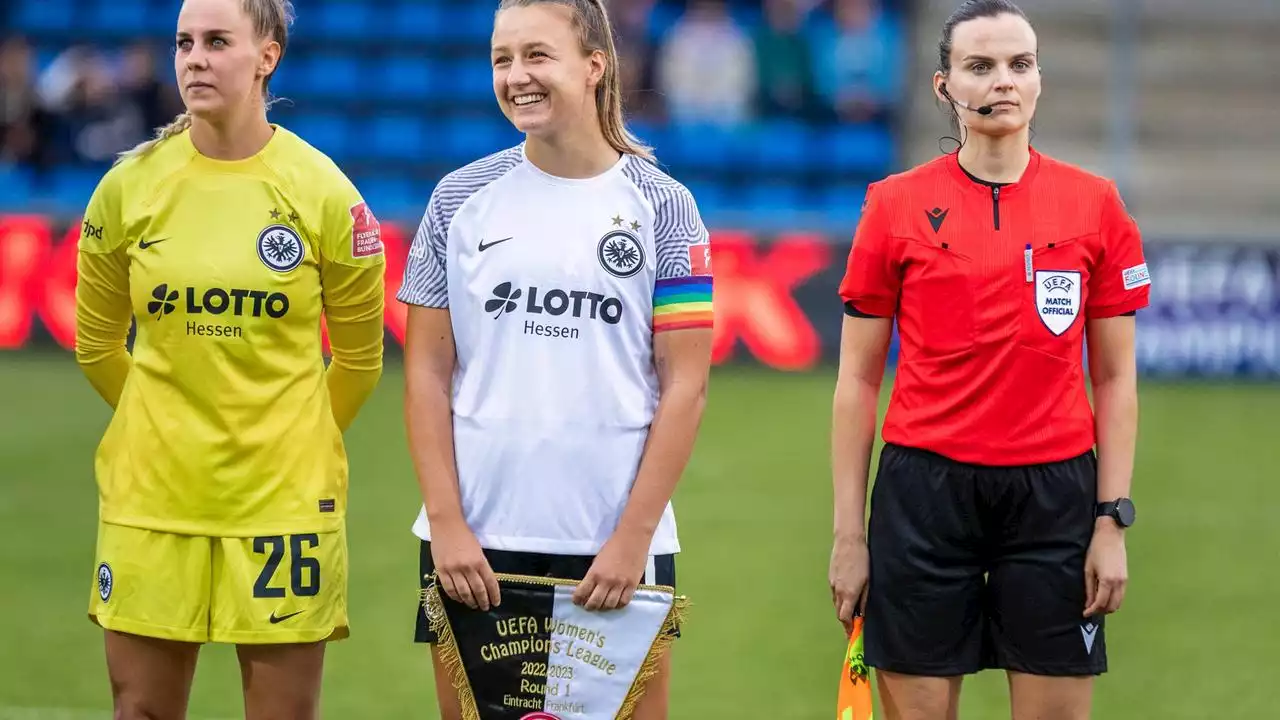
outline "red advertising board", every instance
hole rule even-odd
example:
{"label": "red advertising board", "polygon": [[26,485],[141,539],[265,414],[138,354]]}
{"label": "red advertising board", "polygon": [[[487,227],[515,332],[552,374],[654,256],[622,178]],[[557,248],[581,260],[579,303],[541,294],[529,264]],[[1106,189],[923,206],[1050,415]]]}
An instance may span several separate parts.
{"label": "red advertising board", "polygon": [[[717,364],[735,360],[753,360],[780,370],[802,370],[814,367],[838,348],[841,312],[835,295],[844,260],[844,248],[820,235],[797,233],[764,237],[738,231],[717,231],[712,234],[712,265],[715,270],[715,322],[714,359]],[[81,221],[70,222],[41,215],[0,214],[0,352],[52,342],[68,350],[75,346],[76,251]],[[388,258],[386,323],[389,349],[403,342],[407,309],[396,299],[413,230],[397,223],[382,222],[382,237]]]}

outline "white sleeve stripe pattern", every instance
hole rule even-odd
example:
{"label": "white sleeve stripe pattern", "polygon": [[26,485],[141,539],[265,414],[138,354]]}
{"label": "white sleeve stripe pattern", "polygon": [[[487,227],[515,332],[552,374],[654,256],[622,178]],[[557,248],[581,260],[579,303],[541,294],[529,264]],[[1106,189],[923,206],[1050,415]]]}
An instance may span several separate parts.
{"label": "white sleeve stripe pattern", "polygon": [[686,277],[692,274],[688,246],[707,242],[708,233],[703,224],[695,200],[686,187],[647,161],[633,156],[622,171],[640,190],[655,210],[654,240],[657,259],[657,279]]}
{"label": "white sleeve stripe pattern", "polygon": [[505,175],[523,160],[521,149],[517,146],[483,158],[450,173],[441,179],[431,196],[426,212],[410,247],[401,288],[397,296],[399,300],[407,304],[436,308],[448,308],[447,259],[447,239],[454,216],[466,201],[487,186]]}

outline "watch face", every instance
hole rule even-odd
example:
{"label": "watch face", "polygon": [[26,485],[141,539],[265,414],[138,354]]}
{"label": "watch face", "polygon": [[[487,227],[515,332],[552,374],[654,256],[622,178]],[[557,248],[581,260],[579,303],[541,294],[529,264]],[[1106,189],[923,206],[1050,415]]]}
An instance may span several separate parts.
{"label": "watch face", "polygon": [[1127,527],[1133,524],[1136,516],[1136,511],[1132,502],[1127,499],[1119,499],[1116,504],[1116,511],[1119,519],[1124,526]]}

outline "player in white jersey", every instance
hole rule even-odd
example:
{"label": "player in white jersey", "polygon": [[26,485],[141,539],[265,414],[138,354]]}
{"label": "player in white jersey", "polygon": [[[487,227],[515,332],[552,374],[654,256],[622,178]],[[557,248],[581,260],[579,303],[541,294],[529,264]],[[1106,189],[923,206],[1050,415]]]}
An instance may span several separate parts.
{"label": "player in white jersey", "polygon": [[[617,57],[607,16],[599,0],[504,0],[496,14],[491,58],[497,104],[527,140],[448,174],[436,187],[409,255],[399,299],[409,305],[406,351],[406,416],[412,456],[425,502],[413,530],[422,540],[422,576],[436,572],[443,590],[453,599],[484,610],[500,602],[494,571],[583,580],[574,600],[591,610],[625,606],[639,582],[674,585],[674,556],[680,549],[670,500],[691,453],[705,402],[711,354],[712,290],[709,237],[690,192],[652,164],[652,154],[624,129]],[[665,657],[635,717],[666,718],[669,660]],[[436,654],[436,676],[443,718],[460,718],[457,699]],[[435,640],[419,610],[418,641]]]}

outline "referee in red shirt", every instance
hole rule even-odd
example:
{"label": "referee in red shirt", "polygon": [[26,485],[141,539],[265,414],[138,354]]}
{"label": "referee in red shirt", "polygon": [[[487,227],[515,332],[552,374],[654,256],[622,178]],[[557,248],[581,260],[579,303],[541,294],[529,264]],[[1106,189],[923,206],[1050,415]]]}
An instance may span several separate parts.
{"label": "referee in red shirt", "polygon": [[[1042,88],[1036,35],[1020,8],[1006,0],[969,0],[945,24],[933,90],[955,114],[960,150],[871,185],[840,289],[846,310],[833,418],[833,464],[836,522],[830,581],[839,619],[864,612],[866,663],[876,668],[884,711],[889,720],[947,720],[957,715],[962,676],[992,667],[1008,671],[1014,718],[1087,718],[1094,676],[1107,670],[1104,617],[1121,606],[1127,573],[1124,533],[1135,517],[1129,493],[1138,421],[1134,313],[1148,304],[1149,280],[1138,229],[1111,182],[1031,149],[1029,127]],[[902,346],[868,521],[863,519],[880,388],[894,319]],[[1094,409],[1086,393],[1083,345],[1087,338]]]}

